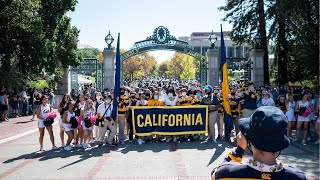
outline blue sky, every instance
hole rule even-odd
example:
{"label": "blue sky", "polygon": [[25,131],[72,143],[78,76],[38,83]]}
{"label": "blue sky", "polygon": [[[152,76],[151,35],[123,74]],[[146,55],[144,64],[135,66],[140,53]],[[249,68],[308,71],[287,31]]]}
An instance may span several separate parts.
{"label": "blue sky", "polygon": [[[201,32],[220,31],[220,24],[222,24],[224,32],[230,30],[232,26],[227,22],[220,21],[224,17],[225,13],[217,10],[217,8],[225,4],[225,0],[111,0],[78,0],[75,12],[67,13],[72,19],[72,24],[81,30],[79,38],[81,44],[86,44],[98,48],[102,50],[106,45],[104,39],[110,29],[114,39],[117,39],[117,33],[120,32],[121,36],[120,42],[121,48],[127,49],[131,48],[136,41],[144,40],[147,36],[152,35],[154,29],[161,25],[167,27],[172,35],[177,37],[182,36],[188,36],[193,32]],[[156,51],[151,53],[156,57],[158,62],[168,59],[172,56],[173,52],[163,51]],[[115,41],[113,46],[116,46]]]}

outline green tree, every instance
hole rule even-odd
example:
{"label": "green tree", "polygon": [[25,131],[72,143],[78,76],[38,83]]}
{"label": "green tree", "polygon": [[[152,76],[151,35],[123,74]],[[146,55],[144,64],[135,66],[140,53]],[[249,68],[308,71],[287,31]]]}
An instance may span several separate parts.
{"label": "green tree", "polygon": [[194,58],[193,58],[189,56],[185,56],[182,61],[181,65],[183,68],[183,70],[181,74],[180,75],[181,80],[185,81],[189,81],[195,79],[195,73],[196,73],[194,65]]}
{"label": "green tree", "polygon": [[169,69],[168,66],[169,68],[169,62],[171,61],[165,61],[163,62],[158,65],[157,72],[159,76],[166,76],[166,74]]}

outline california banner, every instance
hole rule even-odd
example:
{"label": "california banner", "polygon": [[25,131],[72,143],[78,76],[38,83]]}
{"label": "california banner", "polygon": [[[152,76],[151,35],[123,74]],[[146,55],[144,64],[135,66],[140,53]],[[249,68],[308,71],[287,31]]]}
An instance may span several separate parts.
{"label": "california banner", "polygon": [[147,136],[155,134],[160,135],[175,135],[196,134],[207,133],[208,129],[208,115],[207,106],[187,106],[183,107],[175,106],[166,106],[162,107],[132,107],[133,115],[132,113],[133,125],[133,130],[135,135],[142,136]]}

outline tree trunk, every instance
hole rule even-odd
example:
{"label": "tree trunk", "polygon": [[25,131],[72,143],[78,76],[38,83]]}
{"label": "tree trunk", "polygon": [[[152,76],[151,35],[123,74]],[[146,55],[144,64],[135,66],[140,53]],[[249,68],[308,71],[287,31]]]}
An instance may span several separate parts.
{"label": "tree trunk", "polygon": [[270,83],[269,78],[269,71],[268,54],[268,43],[266,35],[266,27],[264,9],[264,0],[258,0],[257,8],[258,12],[258,16],[259,28],[258,26],[259,33],[262,39],[261,40],[261,44],[264,51],[264,84],[268,84]]}
{"label": "tree trunk", "polygon": [[279,86],[284,85],[288,82],[287,71],[287,57],[288,59],[287,53],[286,36],[285,38],[286,33],[285,32],[286,28],[285,21],[285,17],[280,13],[278,13],[277,17],[278,29],[277,48],[276,47],[278,58],[278,80]]}
{"label": "tree trunk", "polygon": [[59,82],[58,83],[58,87],[57,92],[58,90],[58,95],[63,95],[67,93],[70,93],[68,92],[69,90],[69,83],[68,85],[69,75],[68,77],[69,73],[69,68],[64,68],[64,72],[63,76]]}

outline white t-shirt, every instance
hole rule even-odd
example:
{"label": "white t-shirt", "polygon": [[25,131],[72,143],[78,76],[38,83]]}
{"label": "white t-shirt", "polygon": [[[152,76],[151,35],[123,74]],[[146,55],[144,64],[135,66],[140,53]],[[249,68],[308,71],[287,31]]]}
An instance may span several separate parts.
{"label": "white t-shirt", "polygon": [[176,106],[176,104],[178,100],[178,96],[177,95],[170,98],[168,95],[165,95],[165,97],[164,104],[168,106]]}
{"label": "white t-shirt", "polygon": [[[108,110],[107,112],[104,117],[110,117],[112,115],[113,105],[114,104],[105,104],[104,102],[98,106],[97,113],[99,113],[101,117],[102,116],[103,116],[106,110],[108,109]],[[109,110],[108,108],[110,106]]]}
{"label": "white t-shirt", "polygon": [[272,98],[268,98],[268,99],[263,98],[262,101],[262,106],[272,106],[274,104],[274,100]]}

